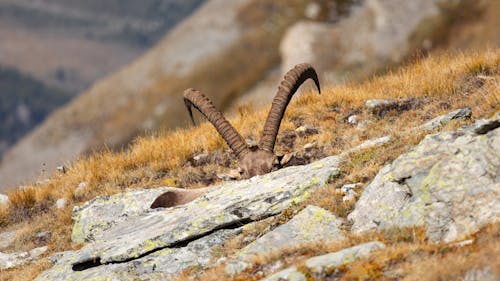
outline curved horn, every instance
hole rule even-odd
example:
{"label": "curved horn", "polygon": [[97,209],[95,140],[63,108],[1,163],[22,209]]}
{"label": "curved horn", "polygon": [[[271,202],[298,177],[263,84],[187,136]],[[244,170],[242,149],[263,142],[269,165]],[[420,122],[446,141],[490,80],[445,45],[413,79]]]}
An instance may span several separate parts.
{"label": "curved horn", "polygon": [[284,78],[281,82],[276,95],[273,100],[272,105],[265,123],[261,139],[258,146],[262,149],[273,152],[274,147],[279,128],[286,108],[292,97],[302,83],[309,79],[313,80],[320,94],[321,90],[317,74],[314,68],[310,64],[304,63],[295,66],[294,68],[287,72]]}
{"label": "curved horn", "polygon": [[191,88],[184,91],[184,101],[191,119],[194,125],[194,120],[191,107],[193,106],[201,112],[212,124],[234,152],[238,158],[247,153],[249,150],[244,140],[232,125],[227,121],[219,110],[217,110],[210,100],[199,91]]}

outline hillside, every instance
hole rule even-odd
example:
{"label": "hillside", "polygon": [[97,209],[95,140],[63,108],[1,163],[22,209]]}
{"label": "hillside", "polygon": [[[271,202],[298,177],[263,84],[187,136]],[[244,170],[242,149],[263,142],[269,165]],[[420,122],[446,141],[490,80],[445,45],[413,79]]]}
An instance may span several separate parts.
{"label": "hillside", "polygon": [[[425,230],[420,223],[413,227],[375,228],[368,232],[352,232],[349,224],[338,224],[336,230],[346,236],[342,241],[300,244],[255,256],[249,267],[232,277],[227,271],[230,261],[237,260],[241,250],[268,232],[295,224],[302,209],[311,212],[313,217],[304,221],[335,222],[359,215],[360,208],[371,201],[363,197],[380,193],[373,190],[382,180],[398,193],[406,184],[414,189],[423,179],[419,169],[427,172],[421,200],[429,200],[429,192],[440,192],[432,203],[440,211],[435,213],[440,219],[448,211],[440,199],[468,209],[475,195],[489,203],[478,207],[495,210],[496,198],[490,194],[498,191],[498,129],[500,62],[499,48],[482,52],[441,54],[413,62],[403,69],[359,83],[335,86],[324,84],[321,96],[309,91],[293,99],[283,120],[275,152],[279,154],[291,153],[301,164],[314,163],[307,166],[292,167],[245,181],[227,182],[193,203],[171,209],[150,210],[147,194],[161,194],[163,186],[180,186],[189,189],[223,182],[224,174],[235,168],[235,159],[211,125],[205,122],[193,128],[170,131],[156,137],[140,137],[127,151],[117,152],[108,151],[92,154],[69,165],[64,173],[53,173],[48,180],[9,193],[9,203],[0,205],[1,232],[15,231],[13,243],[3,248],[2,252],[18,252],[44,246],[48,247],[40,259],[29,264],[0,271],[0,279],[31,279],[48,269],[39,279],[62,278],[80,280],[101,274],[122,278],[171,277],[187,281],[190,275],[205,280],[257,280],[294,265],[304,275],[310,267],[309,258],[358,245],[372,241],[379,241],[372,250],[360,251],[365,258],[373,250],[373,255],[347,266],[341,264],[319,273],[346,279],[374,279],[390,276],[396,279],[415,280],[424,275],[426,280],[458,279],[466,275],[498,276],[498,262],[493,258],[498,252],[498,218],[494,213],[480,212],[477,217],[489,216],[487,221],[474,222],[474,228],[465,230],[461,228],[469,216],[451,208],[458,217],[446,218],[446,227],[453,218],[461,227]],[[262,126],[268,108],[241,107],[230,121],[245,138],[258,139],[260,133],[253,128]],[[160,262],[173,253],[172,259],[181,260],[174,252],[178,250],[188,256],[194,248],[197,255],[213,254],[207,260],[176,271],[177,275],[165,275],[171,262]],[[421,127],[435,117],[466,107],[471,111],[453,120],[433,121],[431,127]],[[396,99],[389,107],[370,107],[366,101],[375,99]],[[477,173],[480,184],[459,177],[451,186],[448,177],[466,173],[470,175]],[[461,188],[472,184],[475,190],[467,193],[466,201],[452,197],[463,193]],[[345,185],[359,183],[350,199],[341,190]],[[379,139],[387,136],[386,140],[349,151],[368,140]],[[446,174],[446,183],[431,181],[436,173]],[[102,220],[118,221],[108,234]],[[418,210],[409,209],[406,217],[418,221]],[[90,214],[83,223],[85,211],[105,212],[103,217]],[[488,123],[478,123],[468,129],[460,129],[485,118],[494,118]],[[368,217],[388,211],[383,208],[374,212],[363,211]],[[442,221],[429,219],[426,224],[442,226]],[[362,219],[356,219],[352,229],[362,228]],[[206,162],[197,163],[200,154],[208,154]],[[177,239],[170,249],[164,239]],[[395,178],[384,174],[391,165]],[[434,164],[445,156],[454,160]],[[73,251],[54,255],[49,263],[48,255],[69,250]],[[80,245],[81,237],[95,237]],[[72,217],[73,206],[79,206],[77,215]],[[108,203],[120,209],[107,211]],[[136,188],[142,195],[126,193]],[[457,170],[445,165],[463,165]],[[414,204],[414,199],[396,202]],[[134,202],[116,203],[128,198]],[[79,223],[71,232],[73,220]],[[460,192],[450,192],[450,188],[459,188]],[[442,262],[449,264],[446,268],[438,266]],[[196,212],[189,219],[187,211]],[[206,221],[205,216],[218,215]],[[302,130],[301,125],[315,130]],[[238,229],[243,224],[248,224],[248,228]],[[391,196],[379,196],[388,200]],[[318,213],[316,207],[324,209]]]}
{"label": "hillside", "polygon": [[[185,88],[196,87],[214,99],[216,106],[224,110],[234,109],[239,97],[243,97],[245,102],[258,100],[260,104],[269,103],[281,74],[292,64],[308,61],[316,66],[322,79],[330,82],[362,80],[378,72],[383,73],[409,61],[414,56],[425,55],[439,49],[484,49],[488,46],[495,47],[499,41],[496,1],[443,0],[430,0],[411,2],[400,0],[383,2],[371,1],[320,1],[320,12],[316,17],[309,12],[318,2],[312,0],[280,1],[257,0],[225,1],[213,0],[205,3],[191,16],[161,39],[155,47],[123,69],[99,81],[77,99],[52,115],[43,124],[6,153],[5,162],[9,165],[0,165],[0,188],[14,187],[24,180],[38,177],[41,181],[46,175],[42,171],[50,171],[86,153],[106,147],[115,150],[123,149],[137,136],[157,133],[163,130],[187,125],[180,95]],[[322,15],[338,12],[333,18]]]}
{"label": "hillside", "polygon": [[[74,97],[100,78],[119,69],[156,43],[162,35],[187,16],[203,2],[202,0],[184,1],[173,0],[161,1],[24,1],[0,0],[0,7],[0,48],[0,92],[1,98],[0,115],[3,122],[0,129],[0,160],[5,151],[18,140],[42,121],[48,114]],[[15,113],[19,106],[31,113],[29,120],[19,120]]]}

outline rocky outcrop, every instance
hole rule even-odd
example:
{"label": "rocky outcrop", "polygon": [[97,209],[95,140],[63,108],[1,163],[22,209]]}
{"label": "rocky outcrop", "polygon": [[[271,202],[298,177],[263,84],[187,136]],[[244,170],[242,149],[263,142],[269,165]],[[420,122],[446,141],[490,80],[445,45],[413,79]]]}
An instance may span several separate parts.
{"label": "rocky outcrop", "polygon": [[251,265],[249,261],[253,256],[259,255],[263,255],[282,249],[293,247],[297,247],[302,244],[316,242],[331,242],[345,239],[340,229],[343,220],[337,217],[330,212],[321,208],[314,206],[308,206],[296,215],[288,222],[267,233],[244,248],[238,254],[238,260],[234,262],[230,262],[226,268],[226,272],[230,274],[237,274]]}
{"label": "rocky outcrop", "polygon": [[0,269],[7,269],[15,267],[35,260],[41,255],[47,251],[48,247],[44,245],[44,247],[35,248],[35,249],[25,252],[6,254],[0,252]]}
{"label": "rocky outcrop", "polygon": [[148,210],[155,199],[163,193],[177,188],[166,188],[162,188],[141,190],[125,192],[110,196],[100,196],[95,198],[81,206],[74,207],[72,217],[75,222],[73,226],[72,237],[72,241],[77,243],[93,241],[95,236],[100,234],[122,221],[130,217],[136,216],[144,213]]}
{"label": "rocky outcrop", "polygon": [[313,64],[320,73],[325,73],[326,78],[332,81],[342,81],[347,78],[359,78],[364,77],[389,64],[399,62],[418,48],[425,48],[431,46],[433,37],[438,32],[443,30],[448,23],[448,18],[466,1],[436,0],[408,1],[400,0],[366,0],[359,7],[355,7],[350,14],[337,23],[298,22],[288,30],[281,44],[282,66],[282,73],[297,63],[306,62]]}
{"label": "rocky outcrop", "polygon": [[[296,204],[307,198],[315,188],[325,185],[331,177],[337,175],[340,157],[332,156],[308,165],[285,168],[275,172],[238,182],[231,182],[215,187],[200,197],[184,205],[171,208],[148,209],[151,199],[143,201],[143,206],[136,209],[132,215],[124,207],[140,203],[132,194],[143,194],[148,192],[163,193],[164,189],[153,191],[139,191],[107,198],[98,198],[75,210],[75,226],[80,225],[73,233],[81,241],[94,241],[78,251],[64,253],[58,258],[54,267],[40,275],[38,280],[86,280],[105,277],[118,280],[131,280],[135,277],[157,280],[192,265],[205,266],[203,262],[188,262],[172,265],[170,261],[177,259],[183,255],[197,255],[197,248],[204,244],[206,255],[200,254],[204,261],[210,259],[210,245],[223,243],[229,236],[236,234],[243,225],[276,215],[292,204]],[[98,214],[104,214],[107,207],[114,216],[123,218],[116,225],[109,227],[109,219],[105,216],[99,219]],[[321,213],[327,222],[331,216]],[[215,242],[207,244],[206,239]]]}
{"label": "rocky outcrop", "polygon": [[313,278],[313,280],[324,280],[331,273],[331,269],[354,261],[357,259],[368,256],[371,252],[386,247],[382,242],[371,242],[344,249],[340,251],[310,258],[305,261],[305,266],[301,268],[293,267],[283,270],[261,280],[264,281],[302,281],[311,280],[308,278]]}
{"label": "rocky outcrop", "polygon": [[480,121],[471,127],[456,131],[444,132],[427,136],[420,144],[398,158],[391,164],[384,167],[366,188],[353,211],[347,218],[353,223],[352,230],[358,232],[377,229],[381,230],[393,227],[424,226],[431,241],[454,241],[473,233],[486,224],[498,221],[500,217],[500,180],[499,176],[500,166],[500,113],[492,119]]}
{"label": "rocky outcrop", "polygon": [[[62,163],[69,162],[86,152],[104,147],[122,146],[141,130],[151,129],[154,120],[165,114],[161,126],[181,126],[183,113],[182,99],[178,95],[179,89],[167,89],[159,88],[160,81],[179,80],[193,74],[200,62],[223,53],[241,39],[242,31],[237,19],[238,11],[250,0],[211,0],[206,2],[188,18],[173,29],[155,46],[142,56],[121,70],[100,80],[66,106],[50,115],[44,122],[5,153],[0,166],[0,191],[23,181],[32,180],[40,174],[40,170],[52,171]],[[157,108],[151,108],[150,104],[154,93],[160,91],[158,101],[152,102]],[[221,97],[216,106],[222,104],[226,97]],[[123,125],[116,120],[125,120]],[[127,116],[121,116],[125,111]]]}

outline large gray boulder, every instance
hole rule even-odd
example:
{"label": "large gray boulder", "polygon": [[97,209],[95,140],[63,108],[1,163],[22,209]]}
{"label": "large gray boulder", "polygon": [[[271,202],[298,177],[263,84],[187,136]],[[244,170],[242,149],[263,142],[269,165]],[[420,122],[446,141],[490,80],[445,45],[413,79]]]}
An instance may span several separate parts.
{"label": "large gray boulder", "polygon": [[176,188],[164,187],[166,188],[147,189],[131,191],[117,194],[110,196],[99,196],[87,202],[83,205],[74,207],[72,217],[75,222],[73,226],[72,237],[72,241],[77,243],[93,241],[95,235],[98,235],[120,222],[130,217],[145,213],[149,208],[155,199],[163,193],[170,190],[176,190]]}
{"label": "large gray boulder", "polygon": [[[92,242],[78,251],[63,253],[53,268],[40,275],[37,280],[91,280],[105,277],[114,280],[125,280],[137,277],[152,280],[163,280],[169,272],[183,270],[185,266],[171,261],[178,259],[177,251],[192,251],[196,253],[197,245],[204,245],[203,239],[207,239],[211,235],[226,235],[224,231],[232,231],[246,224],[278,214],[293,204],[297,204],[307,198],[317,188],[325,185],[331,177],[338,174],[341,157],[332,156],[308,165],[285,168],[275,172],[238,182],[231,182],[215,187],[200,197],[186,204],[170,208],[148,209],[139,214],[124,217],[112,227],[101,227],[100,223],[93,223],[89,220],[84,224],[79,223],[83,216],[77,217],[75,224],[86,225],[86,231],[78,231],[80,239]],[[83,206],[81,213],[85,210],[100,210],[106,205],[102,200],[96,200]],[[165,269],[159,269],[158,265],[145,271],[140,270],[150,264],[161,264],[165,255],[169,256],[168,262],[164,262]],[[114,200],[108,201],[107,207],[120,206],[130,206],[127,202],[118,202]],[[118,195],[114,198],[127,201],[134,196]],[[218,236],[214,239],[222,244],[225,239]],[[203,263],[186,263],[186,266],[194,265],[203,266]],[[95,225],[98,231],[92,231],[90,225]],[[191,244],[194,250],[186,250]],[[100,218],[94,218],[98,222],[103,220]],[[120,217],[121,211],[116,213]]]}
{"label": "large gray boulder", "polygon": [[355,7],[348,16],[336,23],[325,23],[309,21],[301,21],[292,26],[286,33],[281,43],[280,50],[282,59],[281,70],[285,72],[297,63],[308,62],[312,64],[331,81],[342,81],[346,78],[362,78],[388,65],[400,62],[416,49],[432,45],[432,38],[436,33],[446,28],[449,17],[462,6],[465,0],[423,0],[417,1],[395,0],[365,0],[359,7]]}
{"label": "large gray boulder", "polygon": [[500,113],[491,120],[481,120],[471,127],[455,131],[443,132],[427,136],[421,143],[382,169],[371,183],[366,188],[348,219],[353,222],[352,231],[359,232],[376,229],[380,230],[392,227],[424,226],[431,241],[443,241],[447,242],[461,239],[487,224],[500,220],[500,128]]}

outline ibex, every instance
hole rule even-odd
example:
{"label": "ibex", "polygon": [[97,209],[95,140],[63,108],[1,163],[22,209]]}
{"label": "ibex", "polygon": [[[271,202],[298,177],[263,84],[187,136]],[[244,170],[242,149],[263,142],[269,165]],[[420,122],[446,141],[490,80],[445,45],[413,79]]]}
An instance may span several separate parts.
{"label": "ibex", "polygon": [[294,68],[287,72],[279,86],[263,129],[262,136],[257,147],[249,147],[243,138],[229,122],[224,117],[220,111],[216,109],[210,100],[199,91],[192,89],[187,89],[184,93],[184,101],[191,119],[194,125],[194,120],[192,112],[192,107],[196,108],[209,120],[236,155],[241,169],[243,178],[248,178],[258,175],[264,174],[280,168],[281,164],[278,156],[274,154],[274,147],[279,128],[286,108],[292,97],[302,83],[308,79],[312,79],[317,87],[318,92],[320,92],[320,86],[317,74],[314,68],[306,62],[295,66]]}
{"label": "ibex", "polygon": [[[305,63],[296,66],[286,73],[285,77],[281,82],[273,102],[263,129],[262,136],[257,147],[249,147],[243,138],[229,122],[224,117],[220,111],[216,109],[210,100],[199,91],[192,89],[187,89],[184,93],[184,101],[191,119],[194,125],[194,120],[192,112],[192,107],[198,109],[213,125],[239,159],[239,164],[243,173],[242,178],[248,178],[257,175],[261,175],[282,167],[278,156],[274,154],[274,147],[279,128],[286,108],[292,97],[302,83],[308,79],[312,79],[320,93],[320,86],[316,71],[313,67]],[[175,190],[166,192],[158,197],[152,204],[150,208],[171,207],[187,203],[193,200],[207,191],[208,189],[201,189]]]}

